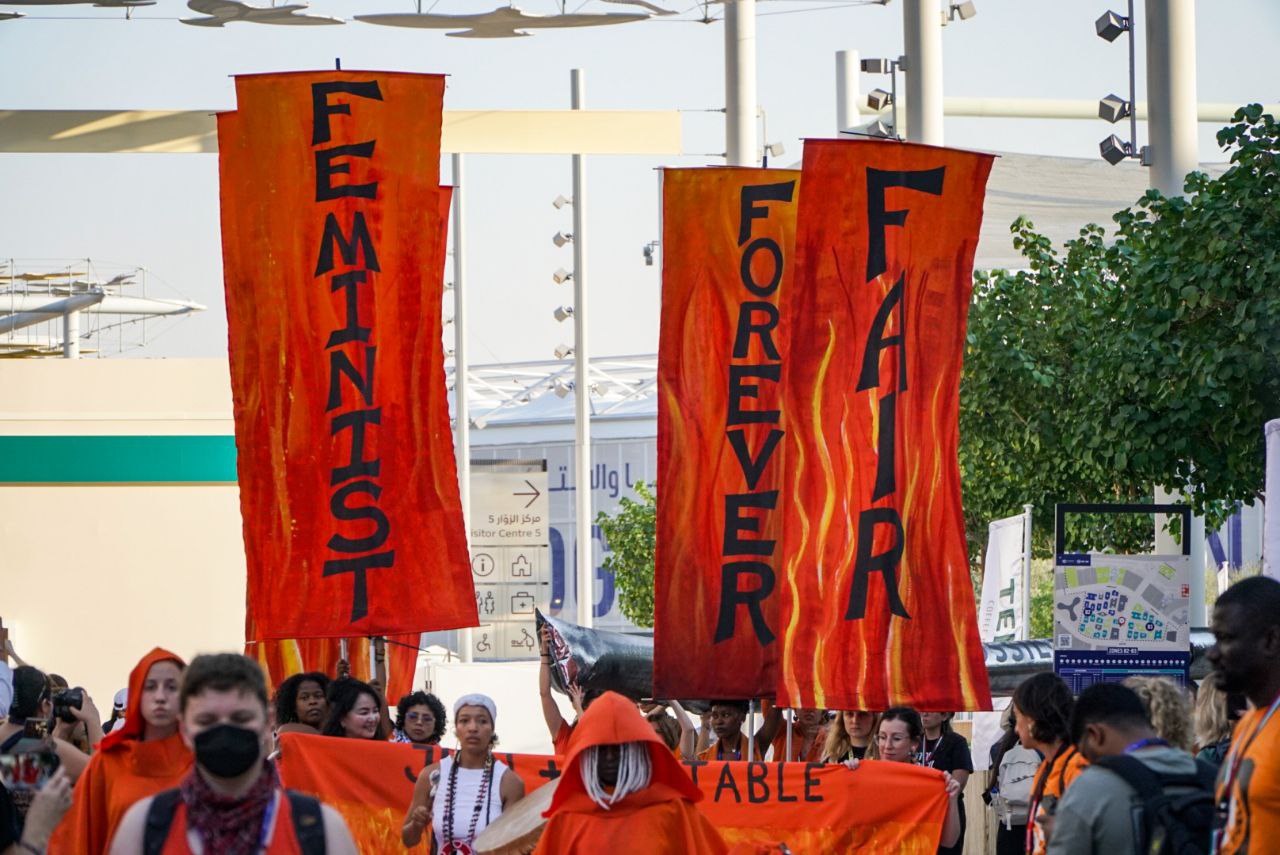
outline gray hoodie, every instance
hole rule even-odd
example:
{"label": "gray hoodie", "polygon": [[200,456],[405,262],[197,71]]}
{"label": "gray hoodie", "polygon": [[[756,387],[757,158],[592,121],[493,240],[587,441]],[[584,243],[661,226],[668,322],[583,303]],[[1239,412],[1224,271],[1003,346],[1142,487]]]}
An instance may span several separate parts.
{"label": "gray hoodie", "polygon": [[[1049,855],[1126,855],[1137,850],[1134,828],[1134,809],[1139,806],[1136,791],[1110,770],[1091,766],[1083,771],[1070,785],[1058,804],[1048,850]],[[1195,776],[1196,761],[1188,753],[1169,747],[1155,747],[1134,752],[1133,756],[1158,774]]]}

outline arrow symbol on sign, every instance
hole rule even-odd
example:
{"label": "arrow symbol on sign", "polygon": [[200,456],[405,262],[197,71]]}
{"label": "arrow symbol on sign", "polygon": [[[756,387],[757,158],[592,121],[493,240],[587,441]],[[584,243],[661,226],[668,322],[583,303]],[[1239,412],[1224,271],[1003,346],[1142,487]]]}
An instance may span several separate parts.
{"label": "arrow symbol on sign", "polygon": [[530,496],[532,497],[524,507],[528,508],[540,497],[541,493],[529,480],[525,479],[525,482],[532,492],[525,492],[513,493],[514,496]]}

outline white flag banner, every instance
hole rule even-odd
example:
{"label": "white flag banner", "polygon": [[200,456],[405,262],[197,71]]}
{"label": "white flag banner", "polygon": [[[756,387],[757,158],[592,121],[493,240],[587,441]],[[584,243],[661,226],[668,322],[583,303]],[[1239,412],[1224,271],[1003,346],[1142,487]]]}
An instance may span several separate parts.
{"label": "white flag banner", "polygon": [[1266,467],[1264,509],[1263,571],[1265,575],[1280,579],[1280,419],[1269,421],[1265,426],[1266,448]]}
{"label": "white flag banner", "polygon": [[975,772],[990,770],[992,748],[1003,736],[1004,730],[1003,726],[1011,699],[1007,697],[993,697],[994,712],[974,712],[973,719],[971,750],[971,758]]}
{"label": "white flag banner", "polygon": [[1023,629],[1025,625],[1023,586],[1024,544],[1026,514],[990,522],[989,537],[985,560],[981,607],[979,615],[979,631],[983,642],[1014,640],[1026,637]]}

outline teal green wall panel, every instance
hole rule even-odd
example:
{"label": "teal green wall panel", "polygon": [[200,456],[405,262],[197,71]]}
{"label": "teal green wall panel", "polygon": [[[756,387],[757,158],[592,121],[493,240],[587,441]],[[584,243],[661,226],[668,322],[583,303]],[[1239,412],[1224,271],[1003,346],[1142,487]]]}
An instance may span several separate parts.
{"label": "teal green wall panel", "polygon": [[235,440],[231,435],[99,436],[0,436],[0,483],[56,484],[61,483],[233,483],[237,481]]}

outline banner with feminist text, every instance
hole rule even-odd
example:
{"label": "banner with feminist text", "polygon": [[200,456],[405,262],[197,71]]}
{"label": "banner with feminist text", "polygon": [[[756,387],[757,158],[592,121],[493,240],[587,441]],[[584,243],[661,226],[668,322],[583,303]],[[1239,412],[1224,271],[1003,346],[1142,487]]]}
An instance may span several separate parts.
{"label": "banner with feminist text", "polygon": [[787,349],[780,307],[790,279],[800,172],[750,168],[665,169],[662,181],[663,256],[661,326],[658,371],[658,453],[654,631],[654,697],[749,698],[774,695],[777,676],[777,554],[781,540],[783,455],[779,382]]}
{"label": "banner with feminist text", "polygon": [[477,623],[459,496],[443,365],[441,306],[447,196],[438,188],[443,77],[438,75],[331,71],[238,76],[236,111],[218,116],[222,235],[241,502],[248,577],[248,640],[326,638],[406,633],[470,626]]}
{"label": "banner with feminist text", "polygon": [[[819,855],[857,851],[874,855],[932,855],[937,849],[948,802],[941,772],[906,764],[866,761],[855,771],[840,765],[725,762],[684,764],[706,797],[697,805],[731,847],[739,844],[758,845],[785,843],[792,852]],[[281,734],[279,768],[284,786],[315,795],[342,813],[361,853],[403,851],[399,833],[418,774],[440,758],[440,748],[296,734]],[[527,794],[560,775],[559,757],[498,753],[494,754],[524,780]],[[425,837],[416,851],[429,851]]]}
{"label": "banner with feminist text", "polygon": [[927,146],[878,141],[808,140],[804,144],[793,284],[782,296],[780,311],[789,324],[789,347],[782,366],[783,427],[787,437],[780,615],[781,652],[779,706],[879,710],[901,703],[936,711],[991,709],[990,690],[977,628],[962,510],[958,458],[958,400],[972,272],[991,156]]}

